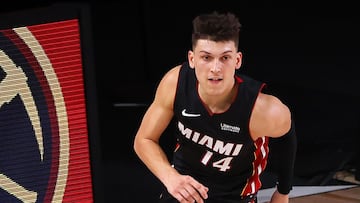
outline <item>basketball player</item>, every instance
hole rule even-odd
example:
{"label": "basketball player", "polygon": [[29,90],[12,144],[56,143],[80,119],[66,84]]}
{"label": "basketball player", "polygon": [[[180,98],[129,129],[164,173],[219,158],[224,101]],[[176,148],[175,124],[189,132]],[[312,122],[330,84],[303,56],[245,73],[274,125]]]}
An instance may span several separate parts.
{"label": "basketball player", "polygon": [[[187,61],[173,68],[166,73],[160,82],[153,101],[144,116],[134,141],[134,150],[147,167],[164,184],[164,190],[160,197],[160,202],[173,203],[177,202],[186,203],[228,203],[257,202],[256,195],[261,186],[260,175],[266,167],[269,149],[268,144],[270,139],[278,139],[282,156],[280,162],[277,188],[271,198],[271,203],[287,203],[289,199],[289,193],[292,188],[292,179],[296,145],[295,131],[289,108],[276,97],[262,92],[265,84],[235,72],[242,64],[242,53],[238,51],[240,24],[237,17],[231,13],[222,13],[214,12],[198,16],[193,21],[192,50],[188,51]],[[176,119],[176,134],[177,143],[174,149],[173,159],[169,162],[165,153],[158,141],[173,117]]]}

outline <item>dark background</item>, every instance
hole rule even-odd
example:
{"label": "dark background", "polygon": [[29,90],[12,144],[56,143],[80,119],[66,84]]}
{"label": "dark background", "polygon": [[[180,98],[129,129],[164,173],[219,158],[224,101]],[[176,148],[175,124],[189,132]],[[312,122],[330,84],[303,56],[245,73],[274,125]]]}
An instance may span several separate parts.
{"label": "dark background", "polygon": [[[92,43],[95,77],[93,90],[97,96],[95,101],[98,112],[97,120],[99,129],[97,151],[102,153],[96,164],[100,167],[101,178],[99,196],[103,196],[104,202],[152,202],[157,198],[161,184],[144,166],[135,156],[132,146],[133,139],[143,114],[153,97],[156,85],[167,70],[185,60],[187,51],[190,47],[191,20],[198,14],[215,10],[222,11],[231,11],[238,15],[242,26],[240,41],[240,48],[243,53],[243,65],[239,71],[265,82],[274,90],[274,94],[283,100],[291,109],[297,126],[298,150],[295,168],[295,185],[322,185],[339,184],[331,179],[334,172],[341,170],[355,169],[359,163],[360,110],[359,105],[360,98],[358,73],[360,66],[359,58],[360,54],[360,16],[355,3],[344,1],[333,3],[325,1],[260,1],[206,0],[151,1],[134,0],[112,1],[68,1],[43,0],[39,1],[10,1],[7,6],[1,6],[0,12],[4,13],[31,9],[66,3],[82,3],[90,8],[90,19],[91,33],[82,33],[91,36],[90,40],[82,43]],[[161,141],[167,153],[171,152],[172,146],[166,145],[172,141],[167,130]],[[274,186],[272,175],[264,177],[264,187]]]}

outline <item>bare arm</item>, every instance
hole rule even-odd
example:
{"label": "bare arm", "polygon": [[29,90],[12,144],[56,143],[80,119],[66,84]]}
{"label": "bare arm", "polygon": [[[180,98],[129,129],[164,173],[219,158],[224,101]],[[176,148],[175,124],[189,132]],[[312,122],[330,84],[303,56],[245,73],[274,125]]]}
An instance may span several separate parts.
{"label": "bare arm", "polygon": [[277,98],[271,95],[260,93],[256,101],[253,112],[251,116],[250,123],[250,132],[253,139],[255,140],[260,137],[266,136],[271,137],[279,137],[283,135],[289,131],[291,124],[291,114],[289,108],[284,104]]}
{"label": "bare arm", "polygon": [[207,188],[193,178],[189,176],[179,174],[170,164],[165,153],[159,144],[159,140],[162,134],[170,122],[173,116],[173,106],[175,95],[179,71],[179,66],[169,71],[163,78],[158,86],[154,100],[146,112],[134,140],[134,150],[138,156],[149,169],[166,187],[169,193],[173,196],[180,202],[184,203],[191,202],[195,202],[202,203],[204,198],[207,198]]}
{"label": "bare arm", "polygon": [[159,144],[159,140],[162,134],[170,122],[173,116],[173,105],[177,81],[178,69],[172,69],[165,75],[158,86],[154,100],[146,112],[143,118],[134,140],[134,150],[139,157],[144,163],[162,182],[166,181],[166,174],[170,171],[174,170],[171,166],[164,151]]}
{"label": "bare arm", "polygon": [[[295,140],[294,129],[290,130],[292,125],[291,113],[288,107],[277,98],[271,95],[260,93],[257,99],[250,121],[250,131],[253,139],[255,140],[260,137],[265,136],[276,138],[285,138],[283,139],[279,139],[277,146],[278,150],[281,150],[280,155],[278,158],[282,162],[278,172],[279,184],[283,185],[280,189],[284,190],[284,186],[287,189],[291,183],[295,158],[296,144]],[[289,203],[289,196],[287,192],[283,193],[279,192],[279,186],[273,194],[270,203]]]}

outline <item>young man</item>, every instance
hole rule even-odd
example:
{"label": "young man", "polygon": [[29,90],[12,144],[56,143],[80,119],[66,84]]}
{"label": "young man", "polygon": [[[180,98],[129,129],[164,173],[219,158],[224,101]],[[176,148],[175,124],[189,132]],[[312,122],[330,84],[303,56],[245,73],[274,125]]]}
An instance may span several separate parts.
{"label": "young man", "polygon": [[[291,189],[296,144],[295,133],[289,108],[277,98],[269,94],[261,93],[264,84],[243,75],[236,74],[236,70],[240,68],[242,61],[242,53],[238,51],[240,24],[236,16],[231,13],[214,13],[197,16],[193,21],[192,48],[188,53],[188,61],[173,68],[167,72],[160,82],[154,99],[144,116],[134,141],[134,149],[138,156],[155,176],[162,182],[165,188],[160,197],[160,202],[203,203],[227,203],[256,202],[256,195],[261,186],[260,175],[266,167],[269,149],[268,144],[270,138],[278,138],[283,155],[281,162],[278,186],[271,199],[271,203],[285,203],[289,201],[288,193]],[[177,142],[171,164],[159,143],[161,136],[174,116],[177,128],[175,133]]]}

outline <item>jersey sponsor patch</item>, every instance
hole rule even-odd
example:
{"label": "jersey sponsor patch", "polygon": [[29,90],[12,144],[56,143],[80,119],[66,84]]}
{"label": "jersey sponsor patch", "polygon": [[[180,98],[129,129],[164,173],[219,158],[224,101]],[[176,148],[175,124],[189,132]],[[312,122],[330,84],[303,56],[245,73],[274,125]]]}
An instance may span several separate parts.
{"label": "jersey sponsor patch", "polygon": [[239,133],[240,131],[240,127],[236,126],[229,125],[224,123],[220,123],[221,130],[226,131],[234,132],[235,133]]}

